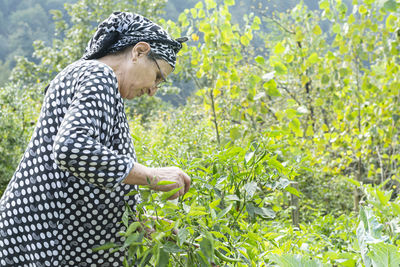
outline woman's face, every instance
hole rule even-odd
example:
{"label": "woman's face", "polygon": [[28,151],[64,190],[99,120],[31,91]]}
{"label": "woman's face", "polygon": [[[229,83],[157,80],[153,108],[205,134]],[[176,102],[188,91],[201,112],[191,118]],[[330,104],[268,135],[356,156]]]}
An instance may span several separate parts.
{"label": "woman's face", "polygon": [[173,70],[171,66],[164,60],[160,59],[156,59],[158,67],[154,59],[149,58],[147,55],[150,50],[150,46],[146,43],[141,42],[134,46],[126,59],[124,71],[121,81],[118,81],[121,95],[124,98],[130,99],[141,96],[145,94],[152,96],[156,93],[158,85],[163,81],[163,77],[167,77]]}

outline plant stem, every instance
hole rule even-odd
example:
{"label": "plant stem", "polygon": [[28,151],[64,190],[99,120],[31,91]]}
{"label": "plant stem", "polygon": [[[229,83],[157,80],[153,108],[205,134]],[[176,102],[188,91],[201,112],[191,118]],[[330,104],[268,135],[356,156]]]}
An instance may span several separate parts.
{"label": "plant stem", "polygon": [[218,144],[220,144],[220,138],[218,126],[217,117],[215,109],[215,104],[213,92],[213,90],[211,87],[210,92],[211,103],[213,115],[213,120],[216,132]]}

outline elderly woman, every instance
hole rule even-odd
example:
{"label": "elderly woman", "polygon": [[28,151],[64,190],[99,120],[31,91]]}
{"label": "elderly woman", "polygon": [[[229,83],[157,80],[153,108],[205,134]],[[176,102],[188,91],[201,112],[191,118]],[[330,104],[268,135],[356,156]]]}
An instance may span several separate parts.
{"label": "elderly woman", "polygon": [[[97,245],[119,241],[118,225],[127,202],[133,209],[140,199],[139,195],[125,196],[129,192],[149,183],[154,190],[167,191],[176,188],[182,188],[171,198],[178,198],[189,190],[191,179],[178,167],[152,168],[141,165],[137,162],[125,112],[123,98],[130,99],[145,94],[154,95],[158,87],[174,69],[176,57],[184,38],[173,40],[161,27],[144,17],[133,13],[116,12],[98,26],[96,33],[89,42],[83,57],[60,72],[49,84],[37,125],[25,153],[0,202],[0,266],[121,266],[123,255],[119,252],[112,254],[102,251],[95,253],[90,249]],[[157,185],[164,180],[176,182],[169,185]]]}

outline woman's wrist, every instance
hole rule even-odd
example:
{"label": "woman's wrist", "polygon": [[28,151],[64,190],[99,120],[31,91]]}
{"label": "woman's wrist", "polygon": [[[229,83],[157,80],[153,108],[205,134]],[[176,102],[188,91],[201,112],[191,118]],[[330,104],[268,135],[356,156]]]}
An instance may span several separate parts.
{"label": "woman's wrist", "polygon": [[157,179],[155,175],[155,168],[148,167],[136,162],[126,178],[125,177],[124,183],[128,184],[137,185],[149,185],[149,181],[150,182],[150,186],[153,186],[157,184]]}

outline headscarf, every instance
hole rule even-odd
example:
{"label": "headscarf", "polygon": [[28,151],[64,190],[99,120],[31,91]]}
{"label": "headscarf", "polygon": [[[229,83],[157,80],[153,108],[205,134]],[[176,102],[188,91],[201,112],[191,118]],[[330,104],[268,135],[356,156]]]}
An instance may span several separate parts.
{"label": "headscarf", "polygon": [[189,39],[185,37],[174,40],[169,35],[163,28],[150,20],[140,15],[129,12],[114,12],[108,18],[98,25],[98,27],[94,35],[89,41],[82,59],[96,59],[108,54],[119,51],[127,47],[142,41],[149,43],[152,51],[170,64],[175,69],[176,55],[182,47],[182,43]]}

